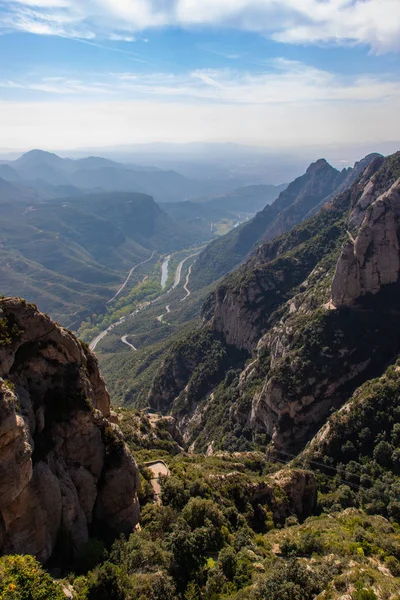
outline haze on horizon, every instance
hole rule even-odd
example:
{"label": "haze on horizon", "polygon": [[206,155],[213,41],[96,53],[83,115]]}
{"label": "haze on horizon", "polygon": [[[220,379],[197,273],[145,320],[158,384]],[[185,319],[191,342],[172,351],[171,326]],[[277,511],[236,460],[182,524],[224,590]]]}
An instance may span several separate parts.
{"label": "haze on horizon", "polygon": [[400,3],[396,0],[211,0],[171,0],[165,3],[154,0],[93,0],[83,3],[78,0],[5,0],[0,8],[0,53],[5,58],[0,65],[0,106],[1,148],[23,150],[38,147],[49,150],[104,147],[157,142],[185,143],[194,142],[234,143],[284,151],[292,148],[357,145],[372,148],[374,144],[386,144],[400,139],[398,112],[400,97]]}

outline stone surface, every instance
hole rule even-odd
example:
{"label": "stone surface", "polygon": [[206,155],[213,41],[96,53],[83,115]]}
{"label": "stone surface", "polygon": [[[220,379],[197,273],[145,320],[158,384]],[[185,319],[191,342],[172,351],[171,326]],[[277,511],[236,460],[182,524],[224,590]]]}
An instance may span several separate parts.
{"label": "stone surface", "polygon": [[[27,553],[35,555],[43,564],[50,558],[58,544],[62,544],[63,552],[72,555],[89,537],[89,528],[107,530],[115,533],[131,531],[138,522],[139,510],[137,495],[139,476],[136,464],[126,448],[119,433],[107,418],[110,413],[109,395],[98,369],[96,357],[89,351],[84,349],[75,336],[38,311],[35,306],[18,299],[2,299],[0,303],[0,318],[3,324],[3,338],[0,344],[0,552],[5,553]],[[9,335],[4,335],[4,325]]]}
{"label": "stone surface", "polygon": [[373,180],[368,183],[350,218],[350,223],[359,224],[361,215],[364,215],[355,238],[350,237],[349,241],[343,247],[336,269],[332,284],[332,301],[335,306],[353,305],[362,296],[379,292],[382,286],[398,282],[400,267],[398,231],[400,215],[400,178],[392,186],[390,190],[375,198]]}

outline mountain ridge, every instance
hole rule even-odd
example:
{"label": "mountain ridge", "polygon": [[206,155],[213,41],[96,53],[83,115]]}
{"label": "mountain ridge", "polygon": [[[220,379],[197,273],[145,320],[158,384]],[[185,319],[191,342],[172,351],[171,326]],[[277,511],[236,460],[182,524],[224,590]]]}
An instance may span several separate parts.
{"label": "mountain ridge", "polygon": [[[395,279],[383,280],[381,293],[371,285],[358,296],[361,307],[353,310],[351,301],[342,309],[333,309],[330,303],[335,301],[335,272],[341,280],[341,263],[346,264],[349,243],[353,248],[354,242],[348,241],[347,224],[362,206],[364,214],[360,219],[367,223],[382,195],[391,206],[396,207],[400,158],[400,154],[385,159],[377,157],[364,171],[350,189],[340,193],[314,217],[274,240],[261,245],[253,258],[224,279],[203,306],[203,325],[173,349],[155,380],[149,395],[150,405],[162,410],[171,411],[181,422],[187,441],[204,449],[212,441],[221,445],[221,437],[215,438],[215,415],[219,402],[224,411],[224,386],[231,399],[227,404],[226,422],[265,433],[279,449],[305,443],[327,415],[330,407],[338,408],[369,373],[378,375],[389,360],[395,360],[398,349],[396,313],[378,308],[390,306],[390,293],[397,295],[398,268]],[[378,255],[379,233],[378,238],[370,237],[371,251],[368,259],[373,269]],[[233,386],[224,384],[224,374],[228,368],[241,374]],[[203,350],[197,357],[190,348],[203,343]],[[374,331],[378,322],[384,333],[377,339]],[[332,340],[332,358],[328,359],[327,339]],[[334,332],[341,329],[344,341],[335,336]],[[379,231],[379,226],[365,225],[368,230]],[[398,246],[394,244],[389,251],[398,255]],[[357,239],[364,234],[359,224]],[[390,265],[391,255],[384,255]],[[241,360],[237,352],[245,352]]]}

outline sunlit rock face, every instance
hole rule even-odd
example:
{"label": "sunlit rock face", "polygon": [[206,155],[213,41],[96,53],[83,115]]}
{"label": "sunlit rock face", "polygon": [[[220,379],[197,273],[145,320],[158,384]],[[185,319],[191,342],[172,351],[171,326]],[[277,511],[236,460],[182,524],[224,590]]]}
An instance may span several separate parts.
{"label": "sunlit rock face", "polygon": [[57,547],[62,544],[65,555],[72,554],[89,538],[89,528],[115,533],[131,531],[140,518],[137,494],[139,478],[137,466],[123,443],[118,427],[109,423],[110,401],[94,355],[82,347],[76,337],[39,312],[35,306],[18,299],[0,300],[0,552],[5,553],[33,554],[44,563],[50,558]]}

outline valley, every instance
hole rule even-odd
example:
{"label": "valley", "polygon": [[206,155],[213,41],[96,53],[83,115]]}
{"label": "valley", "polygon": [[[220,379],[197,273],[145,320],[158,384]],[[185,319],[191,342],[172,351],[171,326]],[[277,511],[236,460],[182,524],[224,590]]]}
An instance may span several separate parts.
{"label": "valley", "polygon": [[[73,313],[61,292],[63,322],[76,324],[80,340],[24,299],[0,298],[0,466],[5,473],[0,490],[0,579],[14,583],[16,573],[29,569],[49,588],[51,600],[68,588],[77,600],[108,600],[117,588],[121,600],[149,597],[159,600],[299,600],[396,600],[400,582],[399,523],[400,335],[397,306],[400,276],[400,153],[387,157],[371,154],[351,168],[339,171],[320,159],[254,215],[241,211],[232,219],[219,215],[222,229],[230,221],[231,231],[216,238],[205,211],[184,201],[164,210],[149,196],[135,193],[98,193],[54,200],[2,202],[2,251],[10,257],[23,256],[20,286],[28,283],[23,266],[29,262],[37,271],[96,287],[96,301]],[[58,567],[53,578],[31,557],[18,556],[26,551],[44,564]],[[23,244],[23,232],[34,232],[35,242]],[[0,267],[18,275],[14,262]],[[39,305],[46,297],[35,287]]]}
{"label": "valley", "polygon": [[[157,304],[169,297],[169,294],[181,284],[182,272],[186,263],[198,255],[200,251],[192,253],[193,247],[186,251],[191,253],[178,263],[175,270],[168,276],[168,267],[171,261],[174,265],[178,259],[169,255],[161,261],[161,278],[159,288],[154,285],[150,286],[149,282],[157,279],[160,266],[158,261],[152,271],[148,270],[152,267],[142,270],[143,280],[139,281],[137,286],[128,291],[127,297],[122,296],[117,306],[108,306],[106,316],[97,315],[97,323],[92,319],[87,329],[83,324],[80,333],[81,338],[85,341],[96,332],[97,334],[89,345],[91,350],[95,350],[99,343],[112,331],[123,324],[125,328],[131,327],[133,321],[150,306]],[[154,257],[154,251],[151,257],[131,269],[126,280],[117,293],[107,304],[111,303],[125,288],[133,272],[137,269],[150,262]],[[182,301],[191,295],[187,287],[193,262],[191,262],[187,271],[186,279],[182,286],[186,295],[180,300]],[[125,335],[120,339],[124,344],[138,350],[128,343]],[[168,280],[171,286],[165,291]],[[100,330],[105,324],[109,324],[105,329]],[[165,310],[169,313],[170,309],[168,305]],[[161,295],[153,296],[158,291]],[[185,250],[177,256],[185,254]],[[156,320],[161,321],[158,316]]]}
{"label": "valley", "polygon": [[0,600],[400,600],[400,0],[4,0],[0,2],[0,308]]}

